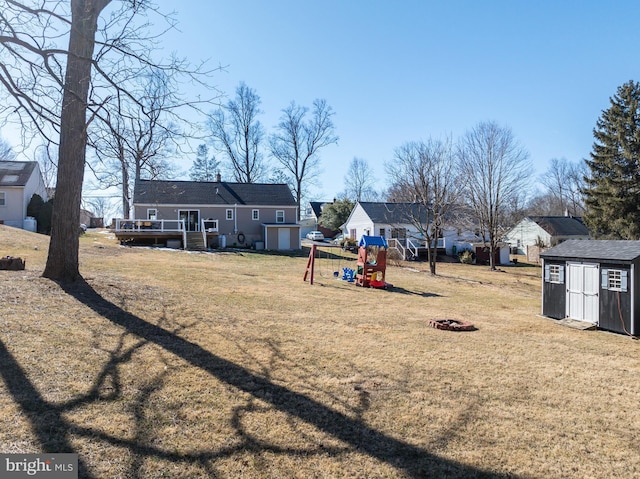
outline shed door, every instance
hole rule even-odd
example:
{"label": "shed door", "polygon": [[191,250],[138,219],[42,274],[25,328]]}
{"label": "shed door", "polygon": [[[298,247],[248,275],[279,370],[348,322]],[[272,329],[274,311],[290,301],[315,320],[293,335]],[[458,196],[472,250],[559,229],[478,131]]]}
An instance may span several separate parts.
{"label": "shed door", "polygon": [[290,243],[290,228],[278,228],[278,248],[276,249],[283,250],[287,250],[291,248]]}
{"label": "shed door", "polygon": [[589,322],[597,325],[599,312],[599,279],[598,264],[567,263],[567,317],[574,319]]}

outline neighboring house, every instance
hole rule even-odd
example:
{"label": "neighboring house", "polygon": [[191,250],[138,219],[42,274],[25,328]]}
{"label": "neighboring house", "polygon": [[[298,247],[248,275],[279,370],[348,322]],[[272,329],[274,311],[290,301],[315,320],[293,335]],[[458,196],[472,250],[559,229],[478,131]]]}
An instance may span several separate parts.
{"label": "neighboring house", "polygon": [[338,231],[329,229],[319,224],[323,209],[327,205],[332,204],[329,202],[317,202],[313,201],[308,203],[308,205],[303,215],[303,217],[300,221],[301,231],[300,230],[301,237],[305,237],[307,233],[314,230],[321,231],[326,238],[331,238],[340,232]]}
{"label": "neighboring house", "polygon": [[561,319],[568,318],[589,323],[602,329],[637,336],[640,332],[640,241],[610,240],[568,240],[542,253],[542,314],[550,318]]}
{"label": "neighboring house", "polygon": [[37,194],[46,202],[48,197],[38,162],[0,161],[0,224],[4,224],[9,226],[36,231],[35,219],[27,217],[27,208],[33,195]]}
{"label": "neighboring house", "polygon": [[[134,220],[116,220],[116,236],[122,241],[127,239],[127,231],[131,232],[130,238],[140,238],[146,235],[156,239],[169,236],[169,230],[180,231],[184,223],[185,238],[202,236],[208,248],[235,246],[280,250],[300,249],[300,227],[297,221],[297,206],[289,187],[283,184],[230,183],[221,181],[209,182],[142,180],[135,183],[133,205]],[[187,238],[181,246],[187,247]]]}
{"label": "neighboring house", "polygon": [[590,239],[589,230],[579,218],[568,216],[528,216],[523,219],[510,230],[507,233],[504,238],[504,242],[508,243],[514,252],[518,254],[527,254],[527,248],[532,246],[547,247],[551,247],[569,239],[574,239],[585,240]]}
{"label": "neighboring house", "polygon": [[[399,243],[401,252],[403,247],[409,249],[426,247],[425,240],[412,219],[420,217],[420,205],[412,203],[358,202],[343,226],[345,235],[359,242],[363,235],[372,236],[381,236],[390,241],[390,248]],[[438,240],[437,247],[439,251],[452,256],[462,249],[472,249],[472,245],[483,240],[478,234],[463,227],[458,228],[452,225],[443,228],[442,235]]]}

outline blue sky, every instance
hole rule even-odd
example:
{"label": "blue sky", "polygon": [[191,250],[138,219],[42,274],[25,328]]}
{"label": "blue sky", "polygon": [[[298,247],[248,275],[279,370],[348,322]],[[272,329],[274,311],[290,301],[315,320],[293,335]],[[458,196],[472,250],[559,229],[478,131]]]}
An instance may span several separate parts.
{"label": "blue sky", "polygon": [[[156,0],[162,11],[175,11],[181,32],[172,32],[163,39],[165,54],[174,52],[195,62],[208,59],[210,66],[223,65],[226,70],[215,74],[211,82],[230,97],[241,80],[258,93],[262,101],[261,121],[269,133],[290,101],[310,107],[315,98],[325,98],[337,113],[334,118],[339,144],[321,151],[323,170],[320,187],[314,190],[313,199],[331,199],[344,188],[344,175],[353,156],[368,160],[381,189],[386,186],[384,164],[392,160],[396,148],[409,141],[449,137],[455,139],[481,121],[490,120],[511,128],[518,141],[528,152],[538,174],[545,170],[551,158],[566,158],[573,162],[589,156],[593,142],[592,129],[616,88],[631,79],[640,80],[640,27],[640,1],[603,1],[526,1],[310,0],[188,0],[183,2]],[[194,158],[179,160],[179,166],[187,171]]]}
{"label": "blue sky", "polygon": [[[408,141],[450,136],[455,139],[481,121],[490,120],[511,128],[539,174],[545,170],[551,158],[566,158],[573,162],[589,156],[593,141],[592,128],[618,87],[630,79],[640,80],[639,42],[640,1],[428,1],[248,0],[242,1],[190,0],[175,8],[182,33],[171,33],[166,46],[194,61],[202,59],[226,66],[212,81],[230,97],[241,80],[255,90],[262,99],[262,122],[269,131],[276,123],[282,109],[292,101],[309,107],[315,98],[324,98],[334,109],[339,144],[323,150],[321,188],[315,189],[315,199],[330,199],[342,189],[347,166],[353,157],[365,158],[372,167],[381,189],[385,184],[384,164],[392,160],[395,148]],[[173,2],[163,1],[159,5],[171,8]]]}

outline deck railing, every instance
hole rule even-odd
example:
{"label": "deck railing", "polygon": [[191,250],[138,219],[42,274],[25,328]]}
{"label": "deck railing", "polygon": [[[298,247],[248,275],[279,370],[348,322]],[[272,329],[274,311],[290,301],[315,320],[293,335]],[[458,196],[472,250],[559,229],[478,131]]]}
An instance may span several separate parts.
{"label": "deck railing", "polygon": [[203,238],[204,247],[208,247],[207,242],[207,233],[218,233],[218,220],[208,219],[201,219],[201,228],[200,228]]}
{"label": "deck railing", "polygon": [[181,232],[185,231],[185,224],[184,220],[163,220],[133,219],[116,219],[115,228],[115,232],[122,232],[130,231],[141,232]]}
{"label": "deck railing", "polygon": [[115,233],[125,233],[129,232],[142,233],[181,233],[184,247],[186,247],[187,239],[186,235],[185,220],[168,220],[130,219],[115,219]]}
{"label": "deck railing", "polygon": [[404,261],[407,257],[414,258],[418,258],[418,251],[419,245],[416,245],[412,239],[408,238],[401,239],[397,238],[386,239],[390,249],[396,249]]}

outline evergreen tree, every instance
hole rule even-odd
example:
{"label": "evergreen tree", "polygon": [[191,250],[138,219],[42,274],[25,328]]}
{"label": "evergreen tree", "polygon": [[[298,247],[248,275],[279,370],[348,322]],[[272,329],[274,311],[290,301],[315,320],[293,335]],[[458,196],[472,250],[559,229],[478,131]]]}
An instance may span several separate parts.
{"label": "evergreen tree", "polygon": [[585,160],[589,169],[588,175],[585,179],[586,186],[584,190],[586,210],[584,221],[596,237],[618,239],[640,239],[640,83],[631,81],[618,88],[616,95],[610,99],[611,107],[603,112],[594,129],[595,142],[589,160]]}
{"label": "evergreen tree", "polygon": [[216,174],[219,167],[220,162],[215,159],[213,155],[208,159],[208,147],[204,144],[200,144],[197,149],[196,157],[190,170],[190,178],[194,181],[215,181]]}
{"label": "evergreen tree", "polygon": [[355,205],[352,201],[346,198],[336,200],[332,203],[328,204],[323,208],[321,216],[319,220],[320,225],[333,230],[338,230],[347,220],[351,212]]}

